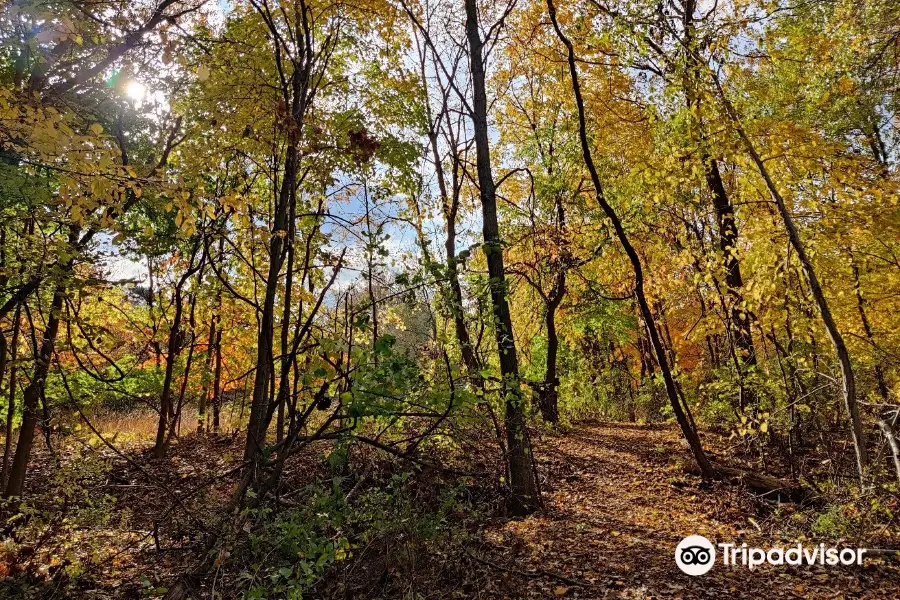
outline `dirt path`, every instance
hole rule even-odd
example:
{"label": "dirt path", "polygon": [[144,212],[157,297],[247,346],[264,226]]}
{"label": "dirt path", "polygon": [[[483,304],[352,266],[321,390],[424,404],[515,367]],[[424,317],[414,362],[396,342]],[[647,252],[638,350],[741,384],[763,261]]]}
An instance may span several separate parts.
{"label": "dirt path", "polygon": [[799,541],[761,534],[748,492],[726,485],[706,486],[697,478],[683,475],[673,459],[684,454],[672,429],[612,424],[583,427],[543,442],[542,467],[551,471],[550,486],[545,488],[546,510],[539,516],[487,528],[484,547],[475,550],[491,575],[482,580],[481,594],[492,597],[663,598],[861,598],[884,600],[900,599],[900,565],[895,561],[868,560],[865,567],[763,566],[751,571],[744,567],[728,568],[719,561],[707,575],[693,577],[683,574],[674,563],[674,547],[685,535],[702,534],[714,542],[736,542],[764,548],[794,545]]}

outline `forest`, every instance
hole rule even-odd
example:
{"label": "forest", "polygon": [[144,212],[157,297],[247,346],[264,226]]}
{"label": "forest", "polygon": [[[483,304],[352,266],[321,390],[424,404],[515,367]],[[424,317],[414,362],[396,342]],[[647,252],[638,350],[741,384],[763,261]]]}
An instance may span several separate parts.
{"label": "forest", "polygon": [[[0,0],[0,597],[12,599],[591,598],[900,598],[900,2],[896,0]],[[858,562],[741,563],[726,551],[703,577],[690,570],[709,556],[685,537],[722,548],[827,548],[867,549]]]}

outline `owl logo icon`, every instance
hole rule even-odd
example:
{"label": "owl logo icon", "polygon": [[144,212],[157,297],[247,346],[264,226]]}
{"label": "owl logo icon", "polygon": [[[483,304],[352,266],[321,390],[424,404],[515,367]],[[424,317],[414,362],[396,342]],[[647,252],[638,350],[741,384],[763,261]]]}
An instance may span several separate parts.
{"label": "owl logo icon", "polygon": [[715,562],[715,548],[711,542],[705,537],[697,535],[692,535],[683,539],[677,546],[675,552],[675,559],[677,564],[681,571],[689,575],[696,576],[702,575],[706,573],[711,569]]}

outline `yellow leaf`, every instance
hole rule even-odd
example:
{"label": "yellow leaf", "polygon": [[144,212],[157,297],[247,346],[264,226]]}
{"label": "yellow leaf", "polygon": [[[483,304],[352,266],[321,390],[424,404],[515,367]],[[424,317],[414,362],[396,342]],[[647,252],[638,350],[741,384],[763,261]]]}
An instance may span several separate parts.
{"label": "yellow leaf", "polygon": [[94,123],[90,126],[90,130],[94,135],[98,136],[102,134],[104,129],[103,130],[103,126],[99,123]]}
{"label": "yellow leaf", "polygon": [[202,64],[197,70],[197,74],[198,78],[201,82],[208,80],[210,76],[210,72],[209,68]]}
{"label": "yellow leaf", "polygon": [[569,588],[561,586],[555,588],[554,593],[557,596],[563,596],[568,592]]}

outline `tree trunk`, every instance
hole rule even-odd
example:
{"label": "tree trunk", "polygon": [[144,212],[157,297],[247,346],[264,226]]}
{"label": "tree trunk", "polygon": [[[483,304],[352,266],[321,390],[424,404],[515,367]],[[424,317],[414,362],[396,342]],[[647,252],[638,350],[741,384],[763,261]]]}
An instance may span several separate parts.
{"label": "tree trunk", "polygon": [[[293,276],[295,257],[295,248],[294,244],[296,203],[292,202],[289,208],[288,231],[286,238],[286,274],[285,289],[283,297],[283,310],[280,337],[281,352],[279,385],[277,397],[277,404],[276,442],[280,444],[284,438],[285,428],[285,413],[290,393],[290,384],[289,377],[291,365],[295,357],[289,346],[289,335],[292,298]],[[298,314],[297,324],[300,323],[302,315]]]}
{"label": "tree trunk", "polygon": [[222,334],[221,327],[218,328],[215,344],[215,366],[213,384],[212,409],[213,410],[212,429],[214,433],[218,433],[220,428],[221,390],[222,357],[221,348],[221,342]]}
{"label": "tree trunk", "polygon": [[[861,320],[866,338],[872,344],[874,340],[872,328],[865,310],[865,301],[862,294],[860,280],[860,274],[858,266],[853,261],[852,252],[851,255],[851,262],[854,281],[854,290],[857,303],[857,307]],[[877,388],[880,396],[885,402],[889,402],[889,392],[880,362],[876,359],[874,367],[874,372]]]}
{"label": "tree trunk", "polygon": [[[293,71],[288,80],[279,61],[279,73],[282,81],[281,92],[287,138],[281,186],[275,203],[269,245],[269,263],[257,338],[257,353],[253,389],[244,455],[251,481],[255,483],[259,473],[259,466],[266,443],[266,433],[272,417],[270,407],[275,365],[273,353],[275,320],[275,303],[279,287],[278,283],[287,253],[284,239],[291,233],[289,220],[296,203],[300,142],[308,104],[312,97],[310,87],[313,67],[319,62],[312,48],[312,36],[307,18],[308,7],[303,3],[294,7],[298,14],[295,37],[300,47],[290,61]],[[283,40],[273,21],[266,19],[276,47],[276,52],[281,56]],[[268,12],[256,5],[261,14]]]}
{"label": "tree trunk", "polygon": [[160,368],[162,353],[160,342],[157,338],[158,328],[155,318],[154,303],[155,285],[154,287],[153,266],[152,260],[148,254],[147,258],[148,274],[148,288],[147,303],[152,336],[152,340],[151,345],[154,351],[156,368]]}
{"label": "tree trunk", "polygon": [[34,437],[34,431],[39,419],[39,401],[46,382],[55,347],[55,341],[58,333],[66,288],[65,283],[58,283],[54,291],[51,307],[43,340],[37,356],[34,375],[23,393],[23,417],[9,478],[4,494],[6,498],[21,496],[23,490]]}
{"label": "tree trunk", "polygon": [[473,108],[472,117],[477,159],[477,173],[482,212],[484,248],[488,269],[496,340],[498,348],[504,401],[511,497],[510,512],[517,516],[529,514],[538,508],[540,503],[523,407],[523,398],[520,388],[517,357],[508,302],[502,246],[499,231],[494,181],[491,170],[483,48],[483,42],[480,37],[477,0],[465,0],[466,24],[473,92]]}
{"label": "tree trunk", "polygon": [[[460,155],[455,147],[452,156],[453,166],[451,175],[452,193],[448,186],[439,151],[437,130],[432,124],[428,135],[441,201],[446,230],[445,244],[446,270],[449,292],[448,302],[453,322],[455,335],[460,346],[461,356],[469,377],[470,383],[477,389],[483,391],[484,386],[480,363],[473,347],[463,311],[463,296],[459,276],[456,245],[460,187],[459,182]],[[423,85],[427,85],[424,55],[420,64]],[[426,112],[430,124],[433,118],[426,90]],[[440,112],[438,119],[444,117],[445,111]]]}
{"label": "tree trunk", "polygon": [[[898,482],[900,482],[900,443],[898,441],[892,425],[885,417],[877,422],[882,431],[891,450],[893,461]],[[896,421],[896,415],[894,420]]]}
{"label": "tree trunk", "polygon": [[[186,359],[185,367],[179,392],[177,406],[172,427],[171,427],[166,439],[166,449],[170,444],[174,434],[181,435],[181,424],[186,394],[196,346],[196,321],[195,317],[196,297],[194,294],[190,294],[189,299],[191,306],[189,314],[189,321],[191,341]],[[202,279],[202,270],[199,278]]]}
{"label": "tree trunk", "polygon": [[588,138],[584,103],[579,82],[574,48],[571,42],[562,31],[557,20],[555,7],[552,0],[546,0],[550,18],[557,36],[567,49],[567,58],[579,122],[579,135],[583,158],[595,188],[596,198],[607,218],[611,221],[617,237],[630,261],[634,272],[635,288],[634,292],[651,345],[656,355],[668,397],[677,421],[692,452],[699,468],[704,477],[714,478],[716,472],[705,453],[697,433],[691,426],[681,406],[675,381],[673,376],[644,291],[644,276],[639,256],[630,242],[620,219],[606,200],[596,167],[594,163]]}
{"label": "tree trunk", "polygon": [[[483,390],[484,385],[480,362],[474,351],[463,311],[463,296],[459,276],[456,249],[456,225],[459,203],[459,194],[456,169],[458,165],[454,164],[453,181],[454,187],[452,198],[448,190],[438,150],[436,132],[429,135],[441,195],[446,228],[445,249],[448,284],[450,293],[449,302],[457,340],[460,345],[460,352],[471,383],[476,389]],[[459,159],[454,156],[454,163]]]}
{"label": "tree trunk", "polygon": [[166,356],[166,367],[160,401],[160,410],[156,438],[153,453],[154,458],[164,458],[167,446],[166,442],[169,429],[174,426],[175,411],[172,400],[173,395],[172,391],[174,382],[174,370],[177,359],[181,351],[182,342],[181,323],[183,308],[182,285],[177,285],[175,291],[175,310],[168,338],[168,344]]}
{"label": "tree trunk", "polygon": [[564,265],[557,265],[558,270],[554,287],[547,299],[546,306],[545,323],[547,335],[547,351],[544,380],[540,397],[540,408],[543,419],[548,422],[554,424],[559,422],[558,396],[559,380],[557,367],[559,340],[556,328],[556,312],[564,296],[566,282]]}
{"label": "tree trunk", "polygon": [[211,380],[209,377],[212,370],[213,362],[214,347],[216,338],[216,315],[214,314],[210,317],[209,326],[209,332],[207,346],[207,354],[205,362],[205,373],[206,383],[199,399],[197,431],[202,434],[207,430],[206,416],[207,408],[207,401],[210,396]]}
{"label": "tree trunk", "polygon": [[841,370],[843,399],[851,424],[851,435],[853,442],[860,481],[864,487],[868,463],[868,456],[864,432],[856,399],[855,379],[848,350],[836,324],[812,263],[808,256],[800,238],[798,230],[781,194],[775,185],[764,162],[744,130],[736,111],[726,96],[717,75],[711,73],[721,101],[741,140],[764,181],[777,207],[784,224],[791,245],[796,253],[807,280],[827,333],[834,348]]}
{"label": "tree trunk", "polygon": [[[738,359],[738,366],[741,384],[740,405],[741,411],[748,405],[755,406],[758,400],[756,394],[746,388],[744,379],[747,372],[756,366],[757,360],[752,334],[750,313],[741,307],[743,282],[739,261],[737,257],[738,232],[733,206],[722,179],[717,160],[709,155],[701,140],[700,155],[705,179],[712,197],[719,235],[719,246],[725,270],[725,279],[729,298],[728,321],[731,337]],[[694,15],[696,8],[696,0],[686,0],[684,4],[684,40],[687,51],[687,72],[684,78],[685,95],[691,120],[702,133],[703,123],[699,113],[700,101],[698,81],[701,67],[695,45],[695,34]]]}
{"label": "tree trunk", "polygon": [[13,328],[10,345],[8,363],[10,367],[8,401],[2,469],[0,473],[0,489],[5,490],[8,482],[9,468],[9,458],[11,451],[14,427],[16,386],[17,386],[17,367],[16,363],[17,355],[18,340],[20,329],[21,305],[16,307],[13,319]]}
{"label": "tree trunk", "polygon": [[257,355],[253,390],[244,456],[255,479],[257,466],[266,443],[266,432],[269,423],[270,387],[270,379],[273,375],[273,355],[275,312],[275,304],[278,288],[278,281],[285,258],[284,239],[288,232],[287,220],[289,204],[293,201],[298,161],[297,147],[292,145],[287,148],[284,174],[275,213],[269,247],[269,266],[257,340]]}

